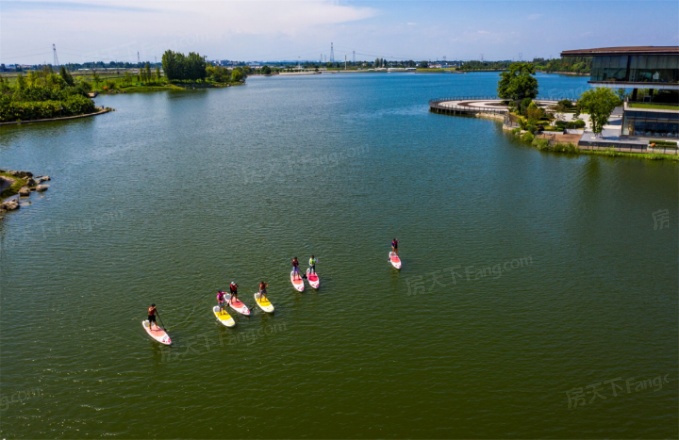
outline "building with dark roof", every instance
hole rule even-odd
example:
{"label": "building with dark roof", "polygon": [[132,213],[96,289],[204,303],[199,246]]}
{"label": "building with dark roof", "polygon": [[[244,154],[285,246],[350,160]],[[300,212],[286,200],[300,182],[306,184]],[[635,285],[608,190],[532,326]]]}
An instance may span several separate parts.
{"label": "building with dark roof", "polygon": [[633,89],[630,97],[625,101],[621,135],[626,136],[638,136],[679,138],[679,46],[623,46],[588,49],[570,50],[561,52],[562,57],[579,57],[588,56],[592,57],[592,65],[590,82],[593,86],[620,89]]}

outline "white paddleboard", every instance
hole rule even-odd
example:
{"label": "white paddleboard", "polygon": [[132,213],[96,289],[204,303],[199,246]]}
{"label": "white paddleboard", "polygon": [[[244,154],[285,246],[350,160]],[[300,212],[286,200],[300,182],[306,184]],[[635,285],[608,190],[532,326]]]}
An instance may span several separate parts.
{"label": "white paddleboard", "polygon": [[149,320],[143,320],[142,325],[145,330],[149,336],[158,342],[165,345],[171,345],[172,342],[170,337],[162,328],[158,327],[156,323],[154,323],[153,328],[149,328]]}
{"label": "white paddleboard", "polygon": [[263,297],[265,298],[260,298],[260,294],[261,293],[258,292],[254,293],[254,298],[258,306],[265,312],[269,313],[273,313],[274,311],[274,307],[271,303],[268,298],[268,296]]}
{"label": "white paddleboard", "polygon": [[213,312],[218,321],[222,324],[228,327],[235,327],[236,323],[232,316],[225,310],[220,310],[219,304],[213,307]]}
{"label": "white paddleboard", "polygon": [[399,257],[395,252],[391,251],[389,253],[389,260],[392,266],[397,269],[401,269],[401,265],[402,265],[401,261]]}
{"label": "white paddleboard", "polygon": [[295,276],[295,272],[291,270],[290,275],[290,280],[293,286],[296,290],[300,292],[304,291],[304,282],[301,276],[300,274],[300,276],[296,278]]}
{"label": "white paddleboard", "polygon": [[310,286],[314,289],[318,289],[320,286],[320,279],[317,274],[318,273],[311,273],[309,268],[307,268],[306,273],[307,279],[309,283]]}
{"label": "white paddleboard", "polygon": [[232,302],[231,299],[231,295],[226,293],[225,297],[227,302],[232,309],[248,317],[251,313],[250,309],[241,301],[238,299]]}

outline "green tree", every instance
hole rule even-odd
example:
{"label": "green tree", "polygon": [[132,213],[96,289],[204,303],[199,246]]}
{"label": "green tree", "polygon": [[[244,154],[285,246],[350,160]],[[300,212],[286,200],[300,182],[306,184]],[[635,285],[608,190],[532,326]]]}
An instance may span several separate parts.
{"label": "green tree", "polygon": [[162,57],[162,64],[165,75],[170,81],[175,80],[186,80],[197,81],[206,79],[206,61],[200,54],[192,52],[185,56],[184,54],[167,50]]}
{"label": "green tree", "polygon": [[60,71],[60,75],[68,86],[74,86],[75,84],[72,76],[68,70],[63,66],[61,66]]}
{"label": "green tree", "polygon": [[168,80],[173,81],[171,80],[182,79],[182,71],[181,61],[178,55],[180,55],[168,49],[162,56],[162,65],[164,73]]}
{"label": "green tree", "polygon": [[588,90],[583,93],[577,103],[579,111],[589,114],[592,126],[592,129],[595,134],[600,134],[608,120],[614,108],[622,103],[618,97],[611,89],[603,87],[599,87]]}
{"label": "green tree", "polygon": [[92,76],[92,80],[95,85],[95,87],[99,87],[98,86],[101,82],[101,78],[99,74],[95,71],[93,69]]}
{"label": "green tree", "polygon": [[242,82],[244,81],[246,76],[242,68],[238,67],[237,67],[232,70],[231,77],[231,81],[234,82]]}
{"label": "green tree", "polygon": [[150,64],[147,62],[144,67],[143,72],[144,70],[144,75],[146,79],[146,82],[151,82],[152,79],[152,75],[151,71]]}
{"label": "green tree", "polygon": [[498,96],[503,99],[507,99],[515,102],[523,100],[525,98],[535,98],[538,93],[538,82],[534,75],[535,73],[534,64],[525,62],[517,62],[510,65],[508,70],[501,73],[501,78],[498,84]]}
{"label": "green tree", "polygon": [[195,81],[204,80],[206,77],[206,62],[203,56],[197,53],[190,52],[185,60],[185,79]]}

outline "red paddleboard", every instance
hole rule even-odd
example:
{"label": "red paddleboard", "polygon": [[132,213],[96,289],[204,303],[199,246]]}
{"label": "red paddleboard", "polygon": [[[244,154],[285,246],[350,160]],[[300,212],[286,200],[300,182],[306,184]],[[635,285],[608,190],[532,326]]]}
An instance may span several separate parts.
{"label": "red paddleboard", "polygon": [[302,292],[304,289],[304,284],[303,280],[301,276],[296,276],[294,270],[290,272],[290,279],[293,286],[297,291]]}
{"label": "red paddleboard", "polygon": [[226,293],[225,297],[227,302],[232,309],[246,316],[249,316],[251,312],[249,308],[241,301],[238,299],[233,300],[235,301],[231,301],[231,295]]}
{"label": "red paddleboard", "polygon": [[401,261],[399,257],[395,252],[391,251],[390,253],[389,251],[389,260],[393,267],[397,269],[401,269]]}
{"label": "red paddleboard", "polygon": [[149,336],[158,342],[165,345],[171,345],[172,342],[170,337],[162,328],[158,327],[156,323],[154,323],[152,329],[149,326],[149,320],[143,320],[142,325]]}
{"label": "red paddleboard", "polygon": [[311,273],[309,267],[306,271],[307,280],[308,280],[310,286],[314,289],[318,289],[320,286],[320,280],[316,272],[312,273]]}

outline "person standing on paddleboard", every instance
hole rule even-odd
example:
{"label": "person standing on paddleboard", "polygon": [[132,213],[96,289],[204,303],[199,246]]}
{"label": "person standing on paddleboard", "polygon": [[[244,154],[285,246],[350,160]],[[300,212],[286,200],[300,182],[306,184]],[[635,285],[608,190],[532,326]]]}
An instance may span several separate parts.
{"label": "person standing on paddleboard", "polygon": [[148,307],[148,311],[149,331],[150,329],[151,331],[154,323],[156,324],[156,328],[159,328],[156,322],[156,314],[157,310],[155,304],[151,304],[151,306]]}
{"label": "person standing on paddleboard", "polygon": [[399,243],[397,239],[395,238],[394,238],[391,243],[392,251],[396,254],[398,254],[398,243]]}
{"label": "person standing on paddleboard", "polygon": [[295,255],[292,260],[293,271],[295,276],[295,279],[300,279],[299,268],[299,262],[297,257]]}
{"label": "person standing on paddleboard", "polygon": [[267,293],[266,289],[268,286],[268,284],[263,281],[260,281],[259,286],[259,291],[260,299],[268,298],[267,297]]}
{"label": "person standing on paddleboard", "polygon": [[220,289],[217,293],[217,299],[220,310],[220,311],[224,310],[225,302],[225,292],[221,290]]}
{"label": "person standing on paddleboard", "polygon": [[229,286],[231,297],[230,301],[233,303],[233,301],[239,299],[237,298],[238,292],[237,293],[238,285],[233,281],[232,281]]}
{"label": "person standing on paddleboard", "polygon": [[309,260],[309,265],[310,273],[316,273],[315,267],[316,261],[316,259],[314,255],[312,255]]}

